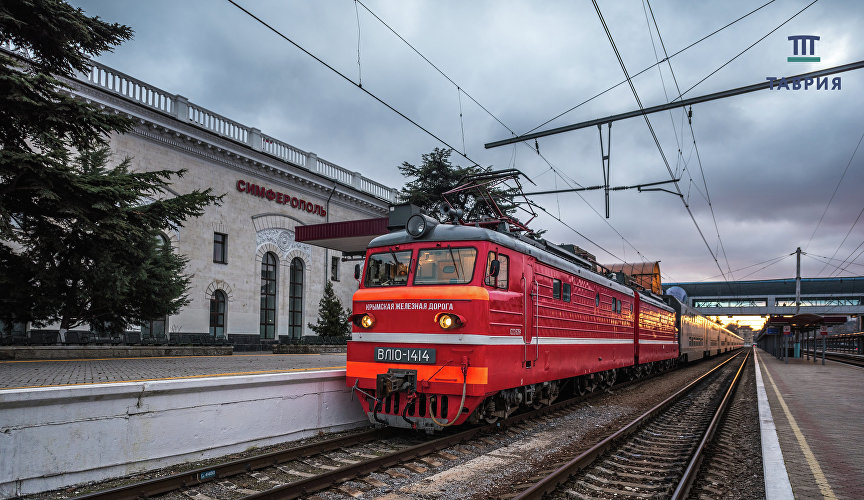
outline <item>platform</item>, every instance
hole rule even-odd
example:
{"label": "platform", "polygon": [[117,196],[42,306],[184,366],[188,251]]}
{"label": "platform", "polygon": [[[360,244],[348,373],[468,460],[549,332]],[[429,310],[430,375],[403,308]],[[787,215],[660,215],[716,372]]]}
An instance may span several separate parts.
{"label": "platform", "polygon": [[[756,349],[762,381],[782,454],[776,465],[785,464],[788,480],[795,499],[864,498],[864,448],[857,442],[864,420],[864,369],[827,360],[824,366],[811,360],[790,358],[787,363],[760,349]],[[766,463],[766,492],[769,498],[782,498],[782,479],[776,470],[770,471],[772,460],[770,448],[766,448],[764,412],[759,408],[763,426],[763,459]]]}
{"label": "platform", "polygon": [[0,491],[0,498],[9,498],[199,460],[366,425],[369,421],[345,384],[345,354],[305,355],[259,355],[207,356],[0,362]]}
{"label": "platform", "polygon": [[135,358],[117,358],[34,360],[23,361],[5,360],[0,362],[0,389],[48,387],[119,382],[139,382],[222,376],[235,376],[337,369],[345,369],[346,353],[336,354],[235,354],[228,356],[174,356]]}

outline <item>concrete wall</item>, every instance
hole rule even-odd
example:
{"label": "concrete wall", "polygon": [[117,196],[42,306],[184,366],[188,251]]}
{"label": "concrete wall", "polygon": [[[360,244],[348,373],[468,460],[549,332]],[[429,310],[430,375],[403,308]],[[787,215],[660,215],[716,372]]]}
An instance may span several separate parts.
{"label": "concrete wall", "polygon": [[125,475],[184,462],[215,457],[256,447],[304,438],[321,432],[336,431],[363,425],[368,421],[345,387],[345,370],[181,380],[0,391],[0,497],[4,498],[50,490],[80,483]]}

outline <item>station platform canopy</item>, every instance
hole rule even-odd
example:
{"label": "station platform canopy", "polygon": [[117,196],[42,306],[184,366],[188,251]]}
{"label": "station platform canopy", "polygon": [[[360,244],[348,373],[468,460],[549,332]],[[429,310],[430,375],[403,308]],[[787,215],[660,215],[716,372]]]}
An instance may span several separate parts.
{"label": "station platform canopy", "polygon": [[346,255],[363,255],[370,241],[376,237],[388,233],[389,217],[365,219],[297,226],[295,232],[295,241],[342,252]]}
{"label": "station platform canopy", "polygon": [[792,328],[801,330],[808,329],[817,328],[823,325],[831,325],[844,324],[848,320],[847,316],[824,316],[813,314],[798,314],[796,315],[770,315],[765,324],[766,328],[770,326],[791,326]]}
{"label": "station platform canopy", "polygon": [[806,314],[788,315],[770,315],[768,318],[761,331],[756,334],[754,340],[757,342],[761,341],[763,337],[770,336],[779,336],[782,332],[784,326],[790,326],[793,332],[806,332],[818,330],[822,326],[841,325],[847,322],[847,316],[826,316],[804,313]]}

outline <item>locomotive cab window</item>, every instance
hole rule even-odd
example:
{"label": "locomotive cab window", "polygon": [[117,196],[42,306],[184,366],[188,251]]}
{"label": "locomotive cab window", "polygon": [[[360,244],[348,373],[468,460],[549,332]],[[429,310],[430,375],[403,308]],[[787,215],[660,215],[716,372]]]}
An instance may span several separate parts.
{"label": "locomotive cab window", "polygon": [[407,285],[408,279],[408,272],[411,266],[411,250],[406,251],[395,251],[376,253],[369,256],[366,275],[364,282],[366,287],[376,287],[403,286]]}
{"label": "locomotive cab window", "polygon": [[[509,261],[509,257],[507,255],[497,254],[493,250],[488,253],[487,265],[485,277],[485,284],[494,287],[506,290],[508,289]],[[493,271],[492,273],[493,262],[497,259],[498,263],[498,271],[496,275],[492,277]]]}
{"label": "locomotive cab window", "polygon": [[568,302],[568,304],[571,300],[571,284],[567,283],[563,283],[563,298],[564,302]]}
{"label": "locomotive cab window", "polygon": [[561,281],[557,279],[553,279],[553,287],[552,285],[553,293],[553,299],[560,299],[561,297],[561,285],[562,285]]}
{"label": "locomotive cab window", "polygon": [[448,246],[444,248],[421,249],[418,254],[417,268],[414,280],[415,285],[466,284],[472,281],[477,253],[476,247],[462,247],[456,248]]}

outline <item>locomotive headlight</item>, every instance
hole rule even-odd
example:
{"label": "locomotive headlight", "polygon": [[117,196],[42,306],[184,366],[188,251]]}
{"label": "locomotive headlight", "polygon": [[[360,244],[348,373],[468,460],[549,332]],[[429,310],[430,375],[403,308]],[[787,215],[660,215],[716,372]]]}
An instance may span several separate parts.
{"label": "locomotive headlight", "polygon": [[442,315],[439,319],[439,324],[442,328],[447,329],[451,328],[453,327],[455,322],[452,316],[446,315]]}
{"label": "locomotive headlight", "polygon": [[464,319],[459,316],[455,314],[443,313],[439,313],[435,319],[436,323],[443,329],[448,330],[457,328],[461,326],[465,323]]}
{"label": "locomotive headlight", "polygon": [[437,225],[437,221],[429,217],[422,214],[415,214],[409,218],[406,224],[406,230],[411,237],[418,238],[424,235],[433,227]]}
{"label": "locomotive headlight", "polygon": [[366,313],[361,315],[360,314],[354,315],[352,319],[354,324],[359,327],[366,329],[371,328],[375,322],[375,318],[370,314]]}

